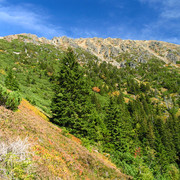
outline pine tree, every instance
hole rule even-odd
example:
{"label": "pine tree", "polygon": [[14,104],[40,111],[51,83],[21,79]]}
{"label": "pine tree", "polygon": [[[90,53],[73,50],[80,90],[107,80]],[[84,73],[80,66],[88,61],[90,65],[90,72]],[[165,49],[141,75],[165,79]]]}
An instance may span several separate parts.
{"label": "pine tree", "polygon": [[56,79],[56,84],[54,88],[55,93],[55,97],[53,98],[51,107],[52,109],[52,116],[53,114],[51,121],[61,126],[67,127],[73,134],[73,132],[77,134],[82,134],[86,137],[87,131],[88,122],[87,120],[90,113],[91,106],[90,99],[90,91],[89,93],[90,88],[89,88],[86,80],[85,79],[83,72],[76,59],[72,49],[68,49],[68,51],[66,55],[63,59],[61,64],[60,71],[55,79]]}

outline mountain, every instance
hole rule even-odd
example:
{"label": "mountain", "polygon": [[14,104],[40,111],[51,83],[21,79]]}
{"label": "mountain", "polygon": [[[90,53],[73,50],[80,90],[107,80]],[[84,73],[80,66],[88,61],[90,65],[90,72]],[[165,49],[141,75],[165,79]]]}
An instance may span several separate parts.
{"label": "mountain", "polygon": [[[49,40],[29,34],[22,34],[18,35],[12,35],[0,38],[0,119],[1,130],[0,155],[0,173],[12,175],[13,172],[22,179],[36,175],[52,178],[61,177],[61,179],[117,179],[130,178],[146,180],[162,179],[173,180],[179,180],[180,175],[180,76],[179,45],[155,41],[138,41],[115,39],[110,38],[104,39],[100,38],[72,39],[66,37],[56,38]],[[109,158],[116,166],[116,168],[109,160],[96,152],[100,152]],[[27,170],[32,173],[26,175]],[[14,112],[5,108],[14,109]],[[29,144],[31,150],[27,150]]]}
{"label": "mountain", "polygon": [[[105,61],[119,67],[123,66],[123,61],[129,59],[133,61],[140,62],[146,61],[150,58],[155,57],[167,63],[171,63],[175,64],[180,61],[180,45],[160,41],[152,40],[148,41],[144,40],[145,41],[135,40],[124,40],[117,38],[105,38],[107,39],[99,38],[87,38],[73,39],[65,37],[54,37],[51,41],[43,37],[39,39],[36,35],[28,34],[19,34],[27,37],[22,41],[26,42],[30,42],[36,44],[49,44],[64,48],[70,47],[75,48],[81,48],[94,55],[98,57],[101,61]],[[2,37],[0,38],[10,41],[21,37],[18,35],[9,35],[11,36]],[[122,57],[123,54],[123,59]]]}

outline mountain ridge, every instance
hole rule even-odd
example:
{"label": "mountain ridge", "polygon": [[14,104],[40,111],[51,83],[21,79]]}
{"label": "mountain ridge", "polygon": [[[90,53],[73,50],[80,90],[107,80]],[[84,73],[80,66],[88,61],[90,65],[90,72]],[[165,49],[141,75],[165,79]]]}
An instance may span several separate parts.
{"label": "mountain ridge", "polygon": [[[65,36],[61,37],[55,37],[50,40],[43,37],[39,38],[36,35],[23,33],[21,34],[11,35],[0,38],[8,41],[12,41],[14,39],[22,39],[25,43],[44,44],[49,44],[53,45],[57,47],[66,48],[71,47],[76,49],[80,48],[92,54],[93,55],[97,56],[100,61],[105,61],[119,68],[123,66],[123,61],[129,60],[135,62],[145,62],[150,58],[154,57],[163,61],[167,64],[169,63],[176,64],[180,59],[180,45],[170,43],[161,41],[151,40],[123,40],[119,38],[106,38],[106,39],[94,37],[95,38],[83,38],[75,39],[69,38]],[[124,54],[125,58],[119,58],[121,54]],[[22,38],[22,36],[25,37],[26,38]]]}

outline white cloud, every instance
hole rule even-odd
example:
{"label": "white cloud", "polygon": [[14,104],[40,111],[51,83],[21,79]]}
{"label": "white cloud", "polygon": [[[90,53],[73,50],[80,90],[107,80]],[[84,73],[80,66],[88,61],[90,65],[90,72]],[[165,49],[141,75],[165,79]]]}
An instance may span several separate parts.
{"label": "white cloud", "polygon": [[168,9],[166,10],[165,11],[161,13],[161,16],[167,19],[175,19],[180,18],[180,14],[179,10],[171,11],[173,10]]}
{"label": "white cloud", "polygon": [[167,1],[163,2],[163,7],[162,11],[161,16],[168,19],[175,19],[180,18],[180,1],[178,0],[165,0]]}
{"label": "white cloud", "polygon": [[148,3],[150,5],[155,9],[156,9],[160,12],[160,16],[164,18],[171,19],[175,19],[180,17],[180,1],[178,0],[138,0],[142,3]]}
{"label": "white cloud", "polygon": [[46,16],[38,13],[32,8],[33,6],[31,5],[31,8],[27,8],[27,7],[24,3],[24,5],[12,5],[5,3],[7,4],[2,4],[3,0],[0,0],[0,23],[4,25],[10,25],[17,28],[21,28],[24,30],[29,30],[47,37],[54,36],[60,36],[65,34],[61,27],[58,27],[53,25],[47,22],[49,21],[43,17],[48,17]]}
{"label": "white cloud", "polygon": [[[180,1],[178,0],[138,0],[142,3],[146,3],[150,5],[150,7],[154,9],[158,14],[157,18],[148,24],[145,25],[142,29],[142,37],[147,37],[147,36],[152,39],[157,39],[170,42],[176,43],[180,44],[180,40],[178,40],[180,37]],[[165,33],[166,31],[166,35]]]}

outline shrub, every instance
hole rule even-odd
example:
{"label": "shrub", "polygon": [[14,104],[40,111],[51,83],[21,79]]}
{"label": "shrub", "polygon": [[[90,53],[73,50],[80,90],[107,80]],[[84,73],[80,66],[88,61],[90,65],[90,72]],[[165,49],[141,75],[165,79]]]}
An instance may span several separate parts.
{"label": "shrub", "polygon": [[16,110],[18,107],[21,101],[21,98],[19,93],[17,92],[9,91],[4,87],[0,85],[0,105],[2,105],[9,109],[14,110]]}

